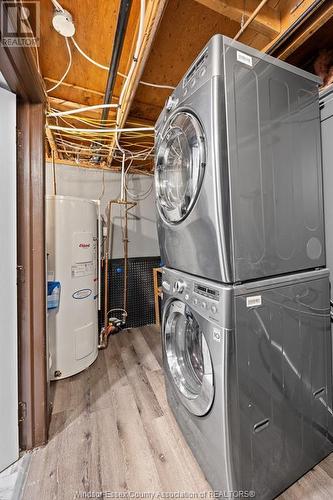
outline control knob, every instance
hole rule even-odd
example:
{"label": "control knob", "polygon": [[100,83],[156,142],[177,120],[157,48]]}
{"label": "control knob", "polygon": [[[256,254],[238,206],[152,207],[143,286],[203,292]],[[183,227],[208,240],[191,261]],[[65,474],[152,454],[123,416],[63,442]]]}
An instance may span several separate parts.
{"label": "control knob", "polygon": [[181,281],[182,280],[177,280],[174,284],[173,288],[174,292],[176,292],[180,294],[182,294],[185,288],[185,282]]}

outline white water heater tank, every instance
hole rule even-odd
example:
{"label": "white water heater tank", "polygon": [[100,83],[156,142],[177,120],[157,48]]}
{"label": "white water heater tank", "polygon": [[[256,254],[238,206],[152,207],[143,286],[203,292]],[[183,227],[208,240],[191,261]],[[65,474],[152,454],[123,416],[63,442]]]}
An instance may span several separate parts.
{"label": "white water heater tank", "polygon": [[93,201],[72,197],[55,195],[46,197],[46,221],[47,261],[48,281],[60,281],[60,308],[48,310],[48,339],[50,358],[50,376],[51,380],[61,379],[76,374],[89,366],[96,358],[98,353],[97,284],[97,214],[96,205]]}

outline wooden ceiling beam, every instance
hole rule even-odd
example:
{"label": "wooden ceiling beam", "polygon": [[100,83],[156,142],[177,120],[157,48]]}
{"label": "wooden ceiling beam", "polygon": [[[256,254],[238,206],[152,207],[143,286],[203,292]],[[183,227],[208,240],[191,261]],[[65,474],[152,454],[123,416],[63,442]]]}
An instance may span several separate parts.
{"label": "wooden ceiling beam", "polygon": [[322,12],[308,23],[304,30],[303,30],[298,34],[296,34],[286,48],[281,51],[279,58],[284,60],[299,47],[314,33],[330,19],[333,15],[333,5],[331,4],[326,10]]}
{"label": "wooden ceiling beam", "polygon": [[[298,26],[285,42],[281,43],[281,46],[274,50],[273,54],[274,56],[284,60],[289,56],[309,38],[314,33],[330,19],[333,17],[333,1],[327,1],[320,6],[307,18],[303,20],[302,24]],[[314,4],[314,0],[305,0],[296,8],[294,8],[284,15],[283,22],[283,30],[279,36],[263,48],[263,51],[266,52],[274,47],[274,46],[284,34],[300,17],[303,14]]]}
{"label": "wooden ceiling beam", "polygon": [[[258,2],[255,0],[234,0],[195,0],[199,3],[221,15],[240,23],[243,19],[245,22],[258,6]],[[280,33],[281,27],[279,11],[274,9],[268,5],[265,5],[256,18],[252,21],[251,26],[253,29],[271,38],[275,38]]]}
{"label": "wooden ceiling beam", "polygon": [[52,130],[49,129],[48,125],[48,121],[46,118],[46,124],[45,131],[46,135],[50,148],[53,152],[55,160],[59,158],[58,150],[57,147],[56,142],[53,135]]}

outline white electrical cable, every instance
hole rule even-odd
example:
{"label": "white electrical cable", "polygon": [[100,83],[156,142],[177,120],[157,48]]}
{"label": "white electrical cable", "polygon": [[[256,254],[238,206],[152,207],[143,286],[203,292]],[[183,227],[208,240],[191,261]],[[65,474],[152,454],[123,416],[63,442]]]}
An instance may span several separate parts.
{"label": "white electrical cable", "polygon": [[59,11],[63,12],[65,11],[64,9],[57,0],[51,0],[51,1],[56,9]]}
{"label": "white electrical cable", "polygon": [[[156,87],[156,88],[169,89],[174,90],[176,87],[168,85],[160,84],[156,84],[140,80],[140,82],[139,83],[145,86]],[[117,74],[122,77],[127,79],[128,77],[127,75],[118,71]]]}
{"label": "white electrical cable", "polygon": [[72,63],[72,55],[69,43],[67,38],[65,36],[65,40],[68,51],[69,56],[69,60],[67,68],[64,74],[58,82],[51,88],[45,91],[48,93],[54,90],[59,86],[61,85],[61,84],[65,79],[71,67]]}
{"label": "white electrical cable", "polygon": [[[71,37],[73,44],[83,57],[85,57],[88,61],[101,69],[106,70],[104,71],[109,71],[109,67],[101,64],[96,61],[86,54],[81,48],[78,44],[74,37]],[[158,84],[147,82],[140,80],[140,84],[147,86],[154,87],[154,88],[169,89],[173,90],[176,88],[173,86],[161,84]],[[128,75],[118,71],[117,74],[122,77],[126,79],[128,78]]]}
{"label": "white electrical cable", "polygon": [[132,165],[132,163],[130,163],[125,173],[125,177],[124,186],[127,193],[130,197],[132,199],[135,201],[141,201],[147,198],[153,190],[154,181],[153,179],[151,183],[147,190],[140,193],[134,193],[129,190],[126,182],[126,178],[127,178],[129,174],[128,173],[129,170]]}
{"label": "white electrical cable", "polygon": [[71,37],[73,43],[76,48],[80,53],[83,57],[84,57],[91,63],[100,68],[104,70],[109,71],[109,67],[107,66],[105,66],[97,62],[87,55],[80,47],[74,38],[75,37]]}
{"label": "white electrical cable", "polygon": [[[74,37],[70,37],[75,47],[83,57],[87,59],[91,63],[97,67],[106,71],[109,71],[109,67],[101,64],[95,60],[91,58],[88,54],[84,52],[78,44]],[[140,84],[151,87],[156,88],[175,90],[174,86],[162,84],[158,84],[147,82],[140,80]],[[51,0],[51,1],[57,10],[64,12],[63,8],[57,0]],[[126,79],[129,77],[125,74],[118,71],[117,74],[122,77]]]}
{"label": "white electrical cable", "polygon": [[60,130],[70,132],[80,132],[89,134],[90,133],[94,134],[99,133],[107,133],[130,132],[153,131],[155,127],[140,127],[134,128],[136,127],[128,128],[104,128],[100,129],[84,128],[77,128],[67,127],[52,125],[47,125],[48,128],[52,130]]}
{"label": "white electrical cable", "polygon": [[[78,143],[74,143],[63,139],[62,142],[68,146],[70,146],[74,149],[76,149],[80,151],[81,152],[88,151],[86,152],[91,152],[91,147],[86,147],[83,145],[78,145]],[[108,152],[106,146],[101,143],[97,143],[98,145],[105,146],[105,153]]]}
{"label": "white electrical cable", "polygon": [[62,111],[52,112],[47,115],[50,117],[54,117],[59,116],[57,117],[80,113],[92,110],[106,108],[118,108],[118,104],[98,104],[100,105],[96,105],[88,106],[84,107],[66,111]]}
{"label": "white electrical cable", "polygon": [[[115,133],[115,139],[116,147],[122,154],[122,168],[121,193],[123,198],[125,189],[127,192],[126,178],[129,168],[125,171],[125,163],[127,156],[133,161],[134,158],[145,160],[150,156],[152,149],[148,148],[137,153],[136,154],[120,146],[118,138],[118,133],[125,132],[132,132],[153,131],[154,127],[140,127],[118,128],[117,123],[119,123],[120,108],[136,65],[138,61],[139,51],[143,41],[145,22],[145,0],[140,0],[140,16],[138,33],[132,63],[128,75],[119,72],[118,74],[126,79],[120,93],[119,104],[114,104],[90,106],[85,107],[74,110],[62,111],[52,110],[49,116],[55,118],[101,108],[117,108],[116,119],[116,128],[93,129],[79,128],[73,126],[67,127],[63,127],[58,125],[47,125],[50,129],[73,133],[84,133],[88,134],[103,133]],[[79,46],[75,39],[71,37],[74,45],[81,55],[87,59],[91,63],[104,70],[110,70],[107,66],[101,65],[88,56]],[[72,53],[67,38],[65,38],[70,58],[68,68],[63,76],[56,85],[46,92],[50,92],[59,86],[65,79],[70,69],[72,62]],[[139,81],[144,85],[158,88],[173,89],[176,88],[168,85],[151,84],[147,82]],[[57,0],[50,0],[58,11],[65,11]],[[130,196],[136,196],[129,192]],[[73,143],[71,147],[75,147]]]}

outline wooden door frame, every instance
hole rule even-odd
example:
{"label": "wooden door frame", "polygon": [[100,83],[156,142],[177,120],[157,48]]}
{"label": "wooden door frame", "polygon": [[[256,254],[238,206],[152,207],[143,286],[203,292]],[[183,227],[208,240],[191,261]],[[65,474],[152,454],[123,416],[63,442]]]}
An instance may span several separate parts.
{"label": "wooden door frame", "polygon": [[[19,407],[22,411],[19,426],[19,441],[21,449],[29,449],[43,444],[47,441],[49,416],[48,395],[46,327],[45,205],[45,156],[44,152],[45,110],[46,99],[42,79],[39,73],[31,47],[6,47],[0,45],[0,69],[10,89],[17,97],[17,254],[18,276],[18,347]],[[1,0],[2,6],[6,10],[6,4]]]}

